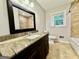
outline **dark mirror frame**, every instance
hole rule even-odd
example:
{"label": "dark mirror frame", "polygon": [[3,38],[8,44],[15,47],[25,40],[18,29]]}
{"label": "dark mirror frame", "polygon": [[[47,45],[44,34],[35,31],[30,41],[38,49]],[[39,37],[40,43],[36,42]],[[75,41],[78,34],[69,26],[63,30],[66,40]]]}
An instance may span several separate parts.
{"label": "dark mirror frame", "polygon": [[[7,4],[8,12],[9,24],[10,30],[10,34],[18,33],[23,32],[32,31],[36,31],[35,16],[35,13],[32,12],[27,10],[21,6],[17,4],[12,2],[9,0],[7,0]],[[26,12],[33,15],[34,27],[35,28],[24,29],[20,29],[16,30],[15,28],[14,17],[13,10],[12,6],[13,6]]]}

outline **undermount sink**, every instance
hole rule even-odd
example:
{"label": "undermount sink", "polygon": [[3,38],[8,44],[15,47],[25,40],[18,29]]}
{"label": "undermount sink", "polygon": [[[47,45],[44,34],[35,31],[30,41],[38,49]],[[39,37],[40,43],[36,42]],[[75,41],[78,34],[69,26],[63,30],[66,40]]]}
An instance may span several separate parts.
{"label": "undermount sink", "polygon": [[29,39],[34,39],[40,36],[41,35],[32,35],[25,38]]}

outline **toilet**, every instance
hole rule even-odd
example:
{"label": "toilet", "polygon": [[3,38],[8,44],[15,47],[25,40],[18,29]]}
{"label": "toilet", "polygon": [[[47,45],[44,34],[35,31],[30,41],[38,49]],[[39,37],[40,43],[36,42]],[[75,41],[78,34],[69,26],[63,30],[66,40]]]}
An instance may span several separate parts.
{"label": "toilet", "polygon": [[56,36],[50,35],[49,36],[49,42],[50,44],[54,44],[54,41],[58,38]]}

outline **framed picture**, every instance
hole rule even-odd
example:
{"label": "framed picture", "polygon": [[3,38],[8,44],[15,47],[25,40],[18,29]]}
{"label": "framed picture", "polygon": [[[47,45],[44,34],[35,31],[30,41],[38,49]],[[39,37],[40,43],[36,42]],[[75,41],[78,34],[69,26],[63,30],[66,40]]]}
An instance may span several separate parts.
{"label": "framed picture", "polygon": [[52,15],[52,17],[51,22],[52,26],[57,27],[62,27],[66,25],[66,12],[64,11],[60,11],[62,12],[57,12]]}

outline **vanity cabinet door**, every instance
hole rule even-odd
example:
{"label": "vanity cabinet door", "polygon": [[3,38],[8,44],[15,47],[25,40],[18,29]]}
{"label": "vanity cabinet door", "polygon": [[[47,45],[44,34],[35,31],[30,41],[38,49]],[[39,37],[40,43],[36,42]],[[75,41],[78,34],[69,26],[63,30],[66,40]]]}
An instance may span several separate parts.
{"label": "vanity cabinet door", "polygon": [[37,50],[33,52],[28,59],[42,59],[40,54],[38,50]]}
{"label": "vanity cabinet door", "polygon": [[49,52],[49,46],[48,35],[44,37],[43,44],[45,57],[46,57]]}
{"label": "vanity cabinet door", "polygon": [[44,50],[40,44],[39,45],[38,44],[36,48],[35,46],[35,48],[32,53],[32,55],[31,53],[28,59],[44,59]]}

